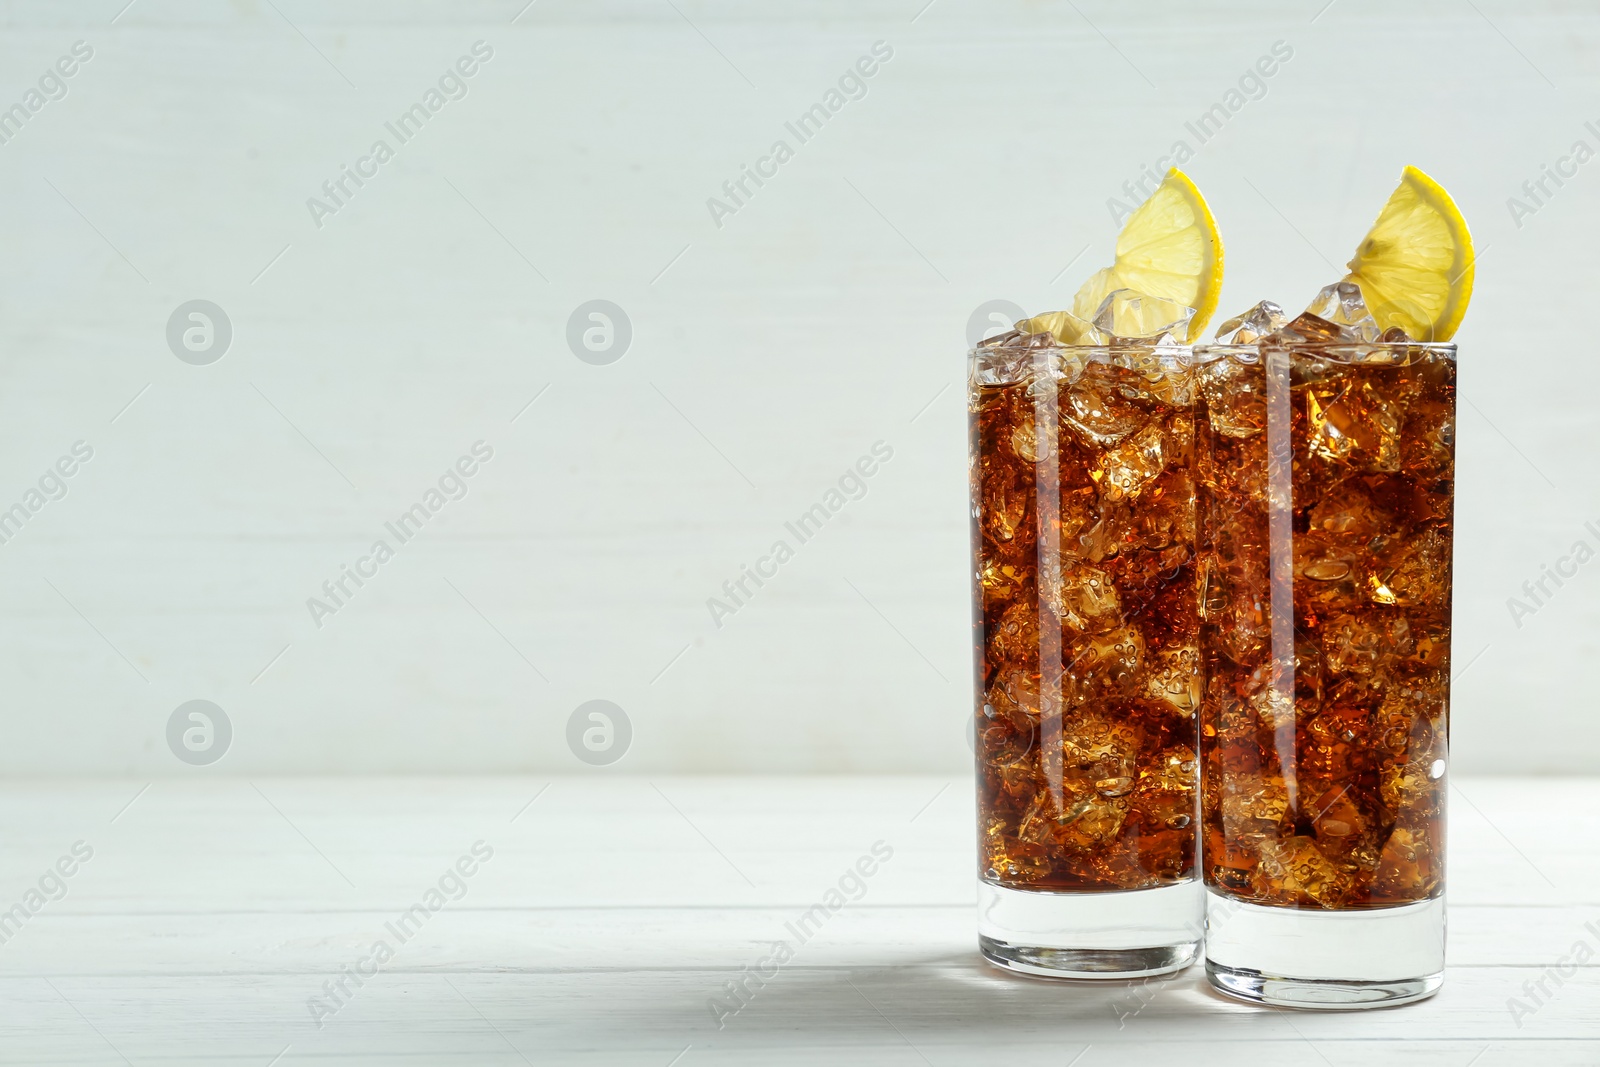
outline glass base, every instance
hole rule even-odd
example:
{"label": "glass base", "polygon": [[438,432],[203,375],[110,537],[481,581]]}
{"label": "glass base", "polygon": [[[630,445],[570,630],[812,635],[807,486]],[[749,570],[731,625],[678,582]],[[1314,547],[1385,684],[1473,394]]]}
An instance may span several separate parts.
{"label": "glass base", "polygon": [[1140,949],[1062,949],[1011,944],[979,935],[980,952],[989,963],[1002,968],[1035,977],[1070,979],[1132,978],[1164,975],[1185,969],[1194,962],[1198,954],[1198,944],[1190,944]]}
{"label": "glass base", "polygon": [[1264,975],[1258,972],[1221,967],[1207,960],[1207,977],[1213,987],[1236,998],[1269,1005],[1319,1010],[1354,1010],[1402,1005],[1430,997],[1439,990],[1443,981],[1443,973],[1405,981],[1341,981],[1289,978]]}
{"label": "glass base", "polygon": [[1221,992],[1256,1003],[1308,1009],[1349,1010],[1399,1005],[1427,998],[1437,992],[1443,981],[1445,945],[1445,907],[1442,898],[1389,908],[1336,911],[1268,907],[1240,902],[1215,892],[1207,892],[1206,970],[1210,984]]}
{"label": "glass base", "polygon": [[1015,890],[979,880],[979,947],[985,959],[995,966],[1036,977],[1080,979],[1123,979],[1167,974],[1186,968],[1197,959],[1202,928],[1204,891],[1198,880],[1147,890],[1062,892]]}

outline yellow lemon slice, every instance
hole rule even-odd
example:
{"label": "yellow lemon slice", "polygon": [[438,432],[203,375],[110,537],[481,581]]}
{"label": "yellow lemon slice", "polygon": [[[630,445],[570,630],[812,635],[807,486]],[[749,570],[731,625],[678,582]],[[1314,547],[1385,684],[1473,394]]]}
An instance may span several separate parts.
{"label": "yellow lemon slice", "polygon": [[1084,339],[1093,329],[1093,324],[1067,311],[1057,311],[1043,314],[1021,321],[1014,325],[1016,329],[1026,334],[1051,333],[1058,342],[1064,345],[1087,343]]}
{"label": "yellow lemon slice", "polygon": [[1474,278],[1473,248],[1468,228],[1451,197],[1437,182],[1415,167],[1407,166],[1398,185],[1350,262],[1348,280],[1358,283],[1369,311],[1381,329],[1399,326],[1414,340],[1443,342],[1452,337],[1461,323],[1471,297]]}
{"label": "yellow lemon slice", "polygon": [[1186,174],[1171,168],[1156,192],[1127,218],[1117,240],[1113,265],[1094,274],[1076,294],[1072,310],[1079,318],[1091,320],[1107,293],[1123,287],[1145,295],[1169,299],[1196,310],[1185,341],[1198,338],[1217,309],[1223,277],[1223,246],[1216,224],[1203,196]]}

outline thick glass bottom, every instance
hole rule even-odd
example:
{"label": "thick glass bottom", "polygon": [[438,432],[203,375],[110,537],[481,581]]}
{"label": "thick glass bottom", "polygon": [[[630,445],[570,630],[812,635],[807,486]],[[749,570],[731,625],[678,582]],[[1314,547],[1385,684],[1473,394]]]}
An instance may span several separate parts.
{"label": "thick glass bottom", "polygon": [[1330,911],[1267,907],[1240,902],[1214,892],[1207,892],[1206,970],[1210,984],[1224,993],[1253,1002],[1308,1009],[1347,1010],[1393,1006],[1432,996],[1442,986],[1445,949],[1445,907],[1442,898],[1392,908]]}
{"label": "thick glass bottom", "polygon": [[979,946],[983,957],[995,966],[1036,977],[1069,979],[1132,978],[1168,974],[1187,968],[1198,956],[1198,943],[1139,949],[1063,949],[1011,944],[980,935]]}
{"label": "thick glass bottom", "polygon": [[1207,960],[1207,979],[1218,990],[1240,999],[1277,1006],[1322,1010],[1354,1010],[1401,1005],[1430,997],[1442,986],[1443,973],[1405,981],[1339,981],[1291,978],[1264,975],[1257,972],[1221,967]]}
{"label": "thick glass bottom", "polygon": [[1067,892],[1029,891],[1001,887],[979,880],[979,948],[986,960],[998,967],[1036,977],[1085,979],[1145,977],[1175,972],[1189,966],[1198,956],[1203,920],[1204,892],[1198,880],[1147,890]]}

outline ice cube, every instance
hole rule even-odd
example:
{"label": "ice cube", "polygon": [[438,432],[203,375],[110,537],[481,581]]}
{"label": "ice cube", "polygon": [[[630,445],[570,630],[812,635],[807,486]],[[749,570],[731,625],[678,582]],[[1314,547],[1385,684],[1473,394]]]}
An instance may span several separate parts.
{"label": "ice cube", "polygon": [[1004,333],[984,339],[976,347],[981,350],[1000,348],[1009,349],[1031,349],[1053,347],[1058,343],[1052,334],[1043,330],[1028,332],[1014,329]]}
{"label": "ice cube", "polygon": [[1426,818],[1418,818],[1413,824],[1395,826],[1384,846],[1377,869],[1371,894],[1372,903],[1410,903],[1418,899],[1418,894],[1431,895],[1436,889],[1442,872],[1433,838]]}
{"label": "ice cube", "polygon": [[1287,787],[1282,776],[1238,772],[1223,777],[1220,809],[1225,833],[1231,837],[1245,837],[1271,832],[1273,826],[1285,817],[1288,809]]}
{"label": "ice cube", "polygon": [[1125,399],[1123,386],[1128,375],[1126,371],[1101,362],[1086,363],[1081,375],[1061,397],[1061,420],[1064,428],[1086,446],[1103,448],[1117,444],[1148,421],[1148,413]]}
{"label": "ice cube", "polygon": [[1112,337],[1115,342],[1153,342],[1170,345],[1176,343],[1173,339],[1187,336],[1189,322],[1195,313],[1193,309],[1169,299],[1149,296],[1130,289],[1118,289],[1108,293],[1097,309],[1093,321],[1095,327]]}
{"label": "ice cube", "polygon": [[1391,473],[1399,470],[1402,417],[1400,406],[1388,393],[1392,392],[1369,380],[1351,375],[1331,379],[1309,386],[1307,392],[1307,417],[1310,429],[1310,449],[1316,455],[1326,459],[1343,461],[1374,472]]}
{"label": "ice cube", "polygon": [[1251,665],[1257,660],[1270,638],[1270,616],[1267,595],[1269,585],[1264,566],[1252,559],[1226,560],[1228,542],[1227,531],[1222,531],[1217,555],[1205,561],[1200,592],[1200,615],[1213,627],[1216,644],[1238,665]]}
{"label": "ice cube", "polygon": [[1295,695],[1289,689],[1272,685],[1264,685],[1254,693],[1248,702],[1258,721],[1265,728],[1274,730],[1286,727],[1292,727],[1296,719]]}
{"label": "ice cube", "polygon": [[1027,569],[1017,560],[996,555],[983,558],[978,573],[978,579],[986,609],[1011,600],[1022,592],[1028,579]]}
{"label": "ice cube", "polygon": [[[1078,529],[1075,542],[1070,551],[1097,564],[1115,556],[1137,539],[1133,514],[1127,506],[1105,500],[1093,522]],[[1068,547],[1064,542],[1063,551],[1069,551]]]}
{"label": "ice cube", "polygon": [[1174,544],[1193,544],[1196,532],[1196,497],[1194,485],[1186,469],[1175,465],[1164,472],[1145,493],[1143,504],[1136,510],[1135,523],[1143,548],[1162,549]]}
{"label": "ice cube", "polygon": [[987,636],[992,654],[997,662],[1026,663],[1037,654],[1039,638],[1039,624],[1037,608],[1025,601],[1013,604],[1005,610]]}
{"label": "ice cube", "polygon": [[1113,503],[1138,497],[1151,482],[1165,470],[1169,458],[1166,439],[1159,426],[1151,424],[1117,447],[1103,454],[1094,476],[1104,498]]}
{"label": "ice cube", "polygon": [[982,763],[993,768],[1004,777],[1013,772],[1013,765],[1027,762],[1036,741],[1036,720],[1021,708],[1000,706],[986,702],[976,719],[977,754]]}
{"label": "ice cube", "polygon": [[1201,676],[1199,651],[1195,646],[1182,645],[1161,650],[1152,657],[1147,676],[1147,694],[1152,698],[1163,701],[1180,717],[1191,717],[1199,706],[1201,699]]}
{"label": "ice cube", "polygon": [[[1312,710],[1309,721],[1302,723],[1299,740],[1299,773],[1304,797],[1314,797],[1363,780],[1372,760],[1373,733],[1370,689],[1346,678],[1337,682],[1330,688],[1321,707]],[[1310,809],[1313,817],[1319,809],[1314,804]]]}
{"label": "ice cube", "polygon": [[1405,665],[1413,671],[1421,673],[1424,684],[1432,685],[1438,676],[1429,677],[1430,672],[1440,672],[1448,666],[1450,651],[1450,637],[1448,625],[1439,619],[1421,621],[1414,627],[1415,633],[1412,653],[1405,660]]}
{"label": "ice cube", "polygon": [[1187,411],[1194,402],[1195,375],[1193,358],[1175,336],[1166,335],[1148,349],[1123,349],[1124,354],[1143,356],[1138,360],[1124,359],[1141,374],[1143,381],[1138,388],[1123,387],[1123,396]]}
{"label": "ice cube", "polygon": [[1370,595],[1376,603],[1409,607],[1423,607],[1437,610],[1447,607],[1449,603],[1452,551],[1451,539],[1436,530],[1428,529],[1417,536],[1399,541],[1371,577]]}
{"label": "ice cube", "polygon": [[1275,890],[1303,896],[1325,907],[1336,907],[1350,886],[1352,873],[1338,868],[1328,860],[1311,837],[1297,836],[1271,843],[1262,849],[1258,876],[1276,884]]}
{"label": "ice cube", "polygon": [[1030,423],[1023,423],[1013,428],[1010,438],[1011,449],[1018,457],[1029,463],[1037,463],[1039,458],[1038,441],[1038,435],[1036,427]]}
{"label": "ice cube", "polygon": [[1136,727],[1096,714],[1070,715],[1061,721],[1061,794],[1058,801],[1051,790],[1040,789],[1018,823],[1017,838],[1052,849],[1078,851],[1104,845],[1114,840],[1122,828],[1130,804],[1127,798],[1138,775],[1134,761],[1141,742]]}
{"label": "ice cube", "polygon": [[1266,424],[1265,376],[1261,364],[1227,357],[1213,360],[1200,366],[1198,372],[1200,394],[1205,402],[1207,419],[1212,430],[1224,436],[1241,438],[1250,437],[1260,432]]}
{"label": "ice cube", "polygon": [[1182,829],[1190,825],[1196,812],[1197,766],[1194,751],[1187,746],[1179,745],[1156,754],[1140,777],[1131,799],[1134,812],[1145,819],[1149,826]]}
{"label": "ice cube", "polygon": [[1059,584],[1041,579],[1042,595],[1060,617],[1064,628],[1073,634],[1097,633],[1116,628],[1122,621],[1118,592],[1108,573],[1086,563],[1079,563],[1065,570],[1060,576]]}
{"label": "ice cube", "polygon": [[1033,361],[1030,351],[1024,348],[1000,347],[978,347],[971,353],[969,377],[975,385],[1004,385],[1022,381],[1027,375]]}
{"label": "ice cube", "polygon": [[1354,339],[1341,326],[1306,311],[1297,317],[1270,338],[1269,340],[1290,343],[1338,344],[1349,343]]}
{"label": "ice cube", "polygon": [[1006,835],[996,829],[987,834],[984,849],[989,871],[992,877],[999,878],[1009,882],[1032,882],[1044,878],[1050,871],[1050,862],[1043,847]]}
{"label": "ice cube", "polygon": [[1372,612],[1361,614],[1344,614],[1329,619],[1323,630],[1323,645],[1327,666],[1336,673],[1360,675],[1384,674],[1394,661],[1411,653],[1412,641],[1408,619],[1402,615],[1388,615]]}
{"label": "ice cube", "polygon": [[1046,787],[1039,774],[1037,757],[1031,752],[1017,761],[997,765],[992,768],[993,780],[1003,794],[1016,803],[1025,803],[1041,789]]}
{"label": "ice cube", "polygon": [[1018,480],[997,473],[985,479],[981,487],[981,514],[985,531],[998,542],[1010,542],[1023,530],[1023,523],[1028,511],[1030,487]]}
{"label": "ice cube", "polygon": [[1107,339],[1093,324],[1068,311],[1057,311],[1043,314],[1018,323],[1016,332],[1029,331],[1051,338],[1050,344],[1071,344],[1096,345],[1105,343]]}
{"label": "ice cube", "polygon": [[1436,806],[1438,783],[1431,770],[1439,757],[1439,752],[1425,748],[1411,754],[1404,762],[1386,762],[1380,767],[1379,776],[1380,798],[1390,811],[1419,807],[1430,808]]}
{"label": "ice cube", "polygon": [[1410,471],[1430,472],[1447,470],[1455,457],[1455,436],[1454,403],[1423,396],[1408,406],[1407,418],[1401,437],[1402,467]]}
{"label": "ice cube", "polygon": [[1317,834],[1319,847],[1326,850],[1344,848],[1347,839],[1363,834],[1368,826],[1369,819],[1350,795],[1348,784],[1326,790],[1311,803],[1311,820]]}
{"label": "ice cube", "polygon": [[1136,625],[1128,624],[1101,633],[1084,636],[1067,648],[1064,654],[1066,660],[1065,675],[1084,691],[1108,694],[1134,691],[1142,686],[1141,672],[1145,653],[1145,643],[1142,633]]}
{"label": "ice cube", "polygon": [[[1367,308],[1359,286],[1355,282],[1341,281],[1324,287],[1307,307],[1305,314],[1286,327],[1284,333],[1297,335],[1294,339],[1311,341],[1356,342],[1377,342],[1383,334]],[[1338,332],[1336,337],[1325,336],[1328,325]],[[1314,320],[1306,323],[1307,316]]]}
{"label": "ice cube", "polygon": [[[1094,709],[1064,716],[1061,722],[1062,761],[1065,773],[1091,788],[1094,782],[1121,777],[1134,777],[1138,775],[1137,756],[1141,746],[1140,729],[1124,717],[1109,714],[1114,704],[1097,702],[1086,706]],[[1103,715],[1099,709],[1104,709],[1109,713]]]}
{"label": "ice cube", "polygon": [[1104,796],[1090,791],[1084,796],[1068,797],[1063,810],[1039,815],[1034,824],[1025,824],[1031,831],[1036,825],[1038,834],[1048,832],[1052,840],[1063,849],[1082,850],[1104,845],[1116,838],[1126,817],[1129,805],[1125,798]]}
{"label": "ice cube", "polygon": [[1377,751],[1381,762],[1414,758],[1424,767],[1430,780],[1437,782],[1443,771],[1442,761],[1446,757],[1448,726],[1448,681],[1441,671],[1434,676],[1404,681],[1391,686],[1377,712],[1377,724],[1383,749]]}
{"label": "ice cube", "polygon": [[1351,475],[1333,486],[1312,508],[1309,519],[1310,529],[1322,532],[1340,540],[1352,542],[1366,542],[1375,536],[1393,528],[1395,517],[1378,503],[1360,475]]}
{"label": "ice cube", "polygon": [[1281,306],[1271,301],[1263,300],[1244,312],[1224,322],[1216,332],[1216,342],[1220,344],[1251,344],[1266,336],[1274,334],[1284,327],[1289,321]]}
{"label": "ice cube", "polygon": [[1037,717],[1040,712],[1039,681],[1038,675],[1021,666],[1010,666],[999,673],[985,694],[986,703],[1007,715],[1017,712]]}
{"label": "ice cube", "polygon": [[1097,492],[1092,484],[1061,492],[1058,516],[1061,535],[1060,547],[1064,559],[1088,555],[1079,540],[1085,530],[1093,526],[1099,519]]}
{"label": "ice cube", "polygon": [[[1190,544],[1171,544],[1159,549],[1142,548],[1137,544],[1124,546],[1116,559],[1108,561],[1116,583],[1127,603],[1126,612],[1130,614],[1144,614],[1154,610],[1162,621],[1163,642],[1171,642],[1198,625],[1191,617],[1194,592],[1192,574],[1186,576],[1182,571],[1194,555]],[[1168,595],[1175,587],[1181,591],[1175,596]]]}
{"label": "ice cube", "polygon": [[1293,569],[1298,611],[1312,609],[1322,613],[1351,611],[1360,608],[1367,598],[1363,584],[1360,557],[1354,549],[1314,529],[1293,538]]}

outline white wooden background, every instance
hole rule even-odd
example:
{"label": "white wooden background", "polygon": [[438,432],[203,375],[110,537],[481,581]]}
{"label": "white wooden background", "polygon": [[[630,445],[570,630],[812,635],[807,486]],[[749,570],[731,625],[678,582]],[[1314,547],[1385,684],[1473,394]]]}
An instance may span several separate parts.
{"label": "white wooden background", "polygon": [[[14,502],[78,439],[95,457],[0,553],[0,767],[9,772],[193,774],[168,752],[163,728],[182,701],[215,700],[234,722],[233,747],[212,773],[576,770],[564,724],[581,701],[615,700],[635,727],[624,767],[639,771],[943,771],[964,766],[969,677],[962,362],[966,321],[981,302],[1003,297],[1035,311],[1062,303],[1113,242],[1107,202],[1280,39],[1294,54],[1188,166],[1215,206],[1229,246],[1224,313],[1268,295],[1295,306],[1332,278],[1407,162],[1422,165],[1456,193],[1484,252],[1462,346],[1455,749],[1459,767],[1482,773],[1590,772],[1600,735],[1586,670],[1600,634],[1591,564],[1519,628],[1505,603],[1600,519],[1592,445],[1600,371],[1580,316],[1599,286],[1600,163],[1589,163],[1518,228],[1505,202],[1600,120],[1600,14],[1555,2],[1319,0],[1113,5],[1105,0],[881,0],[793,3],[692,0],[350,2],[109,0],[67,4],[0,3],[0,106],[16,102],[79,39],[95,54],[0,153],[0,508]],[[317,629],[304,603],[479,438],[496,457],[345,609]],[[895,450],[869,487],[720,630],[705,605],[880,438]],[[495,56],[344,209],[317,229],[304,204],[480,38]],[[705,203],[881,39],[894,58],[735,215],[715,226]],[[235,327],[230,351],[210,367],[180,363],[163,340],[168,315],[191,298],[218,302]],[[620,363],[590,367],[566,349],[572,309],[599,297],[626,308],[635,337]]]}
{"label": "white wooden background", "polygon": [[[1600,868],[1592,848],[1596,785],[1583,779],[1464,779],[1451,792],[1448,967],[1443,992],[1418,1006],[1338,1015],[1257,1008],[1210,993],[1198,968],[1159,982],[1047,983],[999,973],[976,955],[972,781],[965,777],[622,777],[599,771],[566,778],[160,780],[0,786],[9,828],[0,846],[0,903],[8,907],[76,840],[95,854],[0,951],[0,1062],[41,1065],[553,1064],[700,1067],[705,1064],[1040,1064],[1103,1067],[1132,1063],[1446,1067],[1590,1066],[1600,1060]],[[478,840],[494,850],[458,900],[444,906],[318,1029],[307,1004]],[[719,1031],[707,1003],[746,965],[756,963],[879,840],[894,853],[847,904]],[[1543,982],[1549,994],[1526,1015],[1507,1010],[1527,982]],[[1582,942],[1589,962],[1553,979],[1553,968]]]}

